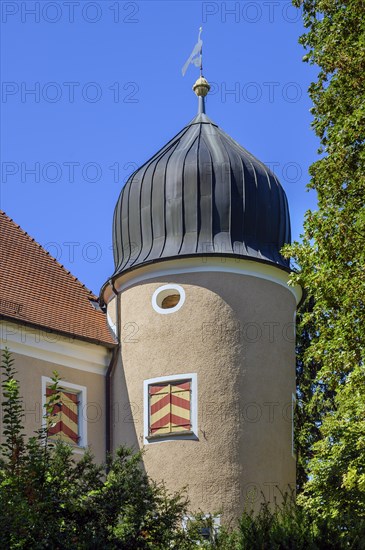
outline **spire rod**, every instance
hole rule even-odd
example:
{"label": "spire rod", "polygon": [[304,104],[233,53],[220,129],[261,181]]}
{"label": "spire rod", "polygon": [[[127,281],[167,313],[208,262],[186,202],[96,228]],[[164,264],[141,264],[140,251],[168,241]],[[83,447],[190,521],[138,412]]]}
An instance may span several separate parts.
{"label": "spire rod", "polygon": [[200,50],[200,77],[204,76],[203,75],[203,61],[202,63],[203,57],[203,42],[200,38],[200,35],[203,29],[200,26],[199,33],[199,39],[201,43]]}

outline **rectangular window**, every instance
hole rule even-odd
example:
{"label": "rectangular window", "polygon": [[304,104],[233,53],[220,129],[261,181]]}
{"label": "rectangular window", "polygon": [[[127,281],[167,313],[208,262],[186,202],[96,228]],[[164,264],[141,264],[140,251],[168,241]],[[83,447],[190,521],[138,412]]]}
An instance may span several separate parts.
{"label": "rectangular window", "polygon": [[171,376],[147,380],[144,382],[145,392],[144,402],[145,414],[145,428],[144,432],[145,438],[145,442],[147,443],[155,438],[159,440],[179,438],[197,438],[197,407],[196,374],[183,375]]}
{"label": "rectangular window", "polygon": [[[60,399],[54,404],[53,411],[54,415],[52,425],[49,432],[50,436],[61,440],[74,446],[75,448],[74,452],[82,452],[82,448],[87,446],[87,420],[85,412],[87,405],[87,388],[83,386],[78,385],[62,380],[59,384],[59,391]],[[51,378],[42,375],[42,386],[43,406],[51,398],[53,391],[51,388],[52,382]]]}
{"label": "rectangular window", "polygon": [[[190,522],[195,523],[195,527],[199,523],[199,528],[200,534],[203,539],[208,540],[211,542],[217,541],[216,540],[220,530],[221,522],[221,515],[212,516],[209,514],[204,515],[195,517],[193,516],[185,516],[182,521],[182,526],[184,531],[188,531]],[[198,545],[200,545],[199,541],[196,541]]]}
{"label": "rectangular window", "polygon": [[151,384],[149,387],[149,407],[150,411],[149,436],[187,431],[191,431],[191,380],[185,380],[176,382],[159,384]]}
{"label": "rectangular window", "polygon": [[[49,436],[54,436],[68,443],[74,444],[78,445],[80,439],[79,420],[79,414],[80,396],[78,392],[72,392],[62,388],[60,388],[59,395],[60,399],[53,405],[53,422],[49,432]],[[46,387],[46,393],[47,401],[49,401],[50,397],[56,393],[50,387]]]}

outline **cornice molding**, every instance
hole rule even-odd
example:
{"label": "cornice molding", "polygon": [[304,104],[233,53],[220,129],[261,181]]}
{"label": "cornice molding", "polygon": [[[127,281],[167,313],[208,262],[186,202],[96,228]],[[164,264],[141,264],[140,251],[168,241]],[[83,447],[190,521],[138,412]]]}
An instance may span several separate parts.
{"label": "cornice molding", "polygon": [[113,288],[108,285],[104,290],[104,300],[108,304],[115,295],[115,291],[121,292],[134,285],[148,280],[154,278],[187,273],[200,273],[205,272],[230,273],[258,278],[273,282],[287,289],[294,297],[298,305],[302,297],[302,290],[299,285],[293,286],[288,286],[289,274],[286,270],[271,264],[243,259],[215,256],[210,257],[196,257],[182,258],[159,262],[150,263],[122,274],[114,280]]}
{"label": "cornice molding", "polygon": [[67,367],[87,372],[105,375],[110,362],[111,352],[107,347],[70,338],[61,335],[54,332],[49,333],[40,329],[31,328],[21,324],[13,323],[6,321],[0,321],[0,338],[1,348],[8,347],[10,351],[22,355],[53,363],[63,367]]}

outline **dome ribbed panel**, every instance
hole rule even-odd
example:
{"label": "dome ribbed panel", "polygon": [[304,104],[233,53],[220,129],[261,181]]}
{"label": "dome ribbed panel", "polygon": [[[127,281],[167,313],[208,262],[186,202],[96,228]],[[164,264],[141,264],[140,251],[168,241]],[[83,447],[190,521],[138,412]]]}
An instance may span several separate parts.
{"label": "dome ribbed panel", "polygon": [[[138,212],[139,214],[137,219],[133,220],[128,215],[128,222],[130,246],[130,255],[127,263],[130,265],[134,262],[136,256],[142,247],[141,215],[141,194],[143,178],[143,172],[135,176],[130,185],[128,211],[131,212]],[[142,181],[138,181],[140,177]]]}
{"label": "dome ribbed panel", "polygon": [[135,261],[142,261],[149,255],[153,243],[152,220],[150,213],[150,209],[152,193],[152,187],[155,163],[149,163],[144,172],[141,183],[141,208],[140,212],[141,228],[142,239],[141,250],[136,251]]}
{"label": "dome ribbed panel", "polygon": [[127,265],[131,255],[131,248],[134,248],[134,243],[130,240],[129,229],[130,212],[129,209],[129,194],[132,181],[133,180],[129,179],[126,184],[120,203],[121,215],[121,224],[122,246],[122,256],[120,264],[120,271]]}
{"label": "dome ribbed panel", "polygon": [[130,177],[122,190],[115,209],[113,221],[113,239],[115,275],[135,266],[161,259],[204,254],[233,254],[251,259],[273,263],[288,268],[288,262],[279,253],[284,244],[290,242],[290,222],[286,196],[276,176],[262,163],[242,147],[203,114],[198,116]]}
{"label": "dome ribbed panel", "polygon": [[190,254],[197,251],[199,231],[200,222],[199,217],[199,189],[200,187],[198,179],[198,154],[200,129],[197,127],[194,141],[186,156],[183,171],[183,178],[184,182],[183,189],[183,236],[180,249],[177,254]]}
{"label": "dome ribbed panel", "polygon": [[198,243],[197,252],[204,253],[213,252],[213,205],[214,193],[213,195],[214,183],[212,158],[208,148],[204,140],[200,139],[199,146],[199,150],[197,166],[198,170],[197,174],[197,178],[199,185],[199,193],[200,199],[198,207],[199,225]]}
{"label": "dome ribbed panel", "polygon": [[123,257],[122,243],[122,239],[121,239],[119,234],[121,225],[121,218],[120,220],[121,209],[120,205],[123,195],[124,187],[118,199],[117,204],[114,211],[113,220],[113,251],[114,263],[117,269],[118,268],[120,259]]}
{"label": "dome ribbed panel", "polygon": [[245,242],[248,255],[251,256],[257,255],[256,245],[257,245],[256,235],[257,229],[257,178],[255,168],[249,159],[245,159],[244,165],[245,197],[245,209],[244,220],[243,235],[245,235]]}
{"label": "dome ribbed panel", "polygon": [[230,224],[230,236],[233,252],[239,254],[245,254],[246,250],[243,250],[241,239],[243,232],[243,228],[242,226],[244,217],[243,202],[244,188],[243,167],[241,158],[238,152],[228,146],[226,140],[221,137],[221,141],[229,159],[228,161],[227,172],[229,172],[230,189],[231,193]]}
{"label": "dome ribbed panel", "polygon": [[231,182],[229,158],[226,151],[222,145],[219,134],[218,129],[212,125],[204,125],[203,132],[203,139],[210,153],[212,162],[213,174],[213,243],[214,253],[233,254],[230,232],[231,204]]}
{"label": "dome ribbed panel", "polygon": [[197,129],[193,128],[185,135],[185,139],[180,141],[174,152],[174,161],[167,164],[166,175],[165,197],[166,215],[166,238],[165,245],[162,256],[167,257],[176,256],[180,250],[184,235],[184,225],[183,192],[186,181],[184,176],[184,172],[187,156],[196,139]]}

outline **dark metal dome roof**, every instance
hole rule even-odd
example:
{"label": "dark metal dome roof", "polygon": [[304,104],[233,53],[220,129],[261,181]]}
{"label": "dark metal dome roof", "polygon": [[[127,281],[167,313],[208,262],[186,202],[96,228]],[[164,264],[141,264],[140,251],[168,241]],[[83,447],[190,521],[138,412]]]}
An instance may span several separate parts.
{"label": "dark metal dome roof", "polygon": [[131,175],[121,192],[115,209],[113,225],[113,242],[115,266],[114,276],[133,267],[153,261],[184,256],[221,254],[239,256],[288,268],[290,264],[280,254],[281,247],[290,241],[290,221],[286,195],[277,178],[267,167],[225,133],[202,112],[148,161]]}

